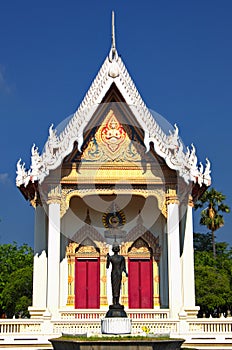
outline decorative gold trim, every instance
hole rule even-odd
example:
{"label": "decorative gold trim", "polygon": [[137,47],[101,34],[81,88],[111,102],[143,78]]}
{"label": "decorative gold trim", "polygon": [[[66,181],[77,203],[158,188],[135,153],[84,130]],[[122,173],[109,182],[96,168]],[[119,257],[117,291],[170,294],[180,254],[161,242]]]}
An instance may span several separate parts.
{"label": "decorative gold trim", "polygon": [[38,205],[40,205],[39,201],[38,200],[38,196],[36,191],[35,190],[34,197],[34,198],[30,200],[30,202],[31,206],[35,209]]}
{"label": "decorative gold trim", "polygon": [[179,204],[179,199],[175,188],[168,188],[166,196],[166,203],[167,205],[172,204]]}
{"label": "decorative gold trim", "polygon": [[100,296],[100,307],[101,307],[104,306],[102,307],[108,306],[108,301],[106,296]]}
{"label": "decorative gold trim", "polygon": [[154,307],[160,307],[160,303],[159,286],[160,285],[159,270],[158,263],[155,261],[153,261],[153,303]]}
{"label": "decorative gold trim", "polygon": [[165,202],[161,210],[161,212],[166,219],[167,219],[167,205]]}
{"label": "decorative gold trim", "polygon": [[61,193],[61,206],[60,213],[61,219],[68,210],[71,198],[76,196],[77,197],[84,198],[85,196],[96,195],[96,196],[103,195],[115,195],[126,194],[130,193],[132,197],[133,195],[141,196],[147,199],[149,196],[157,198],[158,207],[162,214],[167,217],[166,213],[164,209],[166,204],[166,199],[164,190],[162,188],[148,189],[150,188],[143,189],[145,188],[139,188],[133,189],[129,184],[127,189],[126,186],[122,188],[116,188],[118,189],[112,188],[96,188],[74,189],[62,188]]}
{"label": "decorative gold trim", "polygon": [[162,252],[161,247],[159,244],[159,237],[155,237],[146,227],[141,224],[138,224],[128,233],[127,238],[129,242],[124,243],[121,248],[123,251],[122,255],[128,254],[129,250],[136,241],[136,240],[141,239],[150,247],[151,247],[154,258],[157,262],[160,260],[161,250]]}
{"label": "decorative gold trim", "polygon": [[192,207],[193,208],[194,208],[194,204],[192,195],[189,195],[188,204],[188,206]]}
{"label": "decorative gold trim", "polygon": [[62,188],[61,191],[61,195],[60,216],[62,218],[68,210],[69,208],[69,204],[70,198],[68,202],[66,199],[67,195],[70,191],[70,189],[64,188]]}
{"label": "decorative gold trim", "polygon": [[67,306],[74,306],[74,304],[75,296],[73,295],[68,295],[67,302]]}
{"label": "decorative gold trim", "polygon": [[47,202],[47,204],[61,204],[61,186],[60,184],[56,184],[54,185],[50,185],[50,189],[48,193]]}
{"label": "decorative gold trim", "polygon": [[150,259],[151,257],[151,253],[149,249],[147,242],[140,237],[133,243],[130,249],[130,251],[128,251],[128,257],[131,258],[143,258]]}

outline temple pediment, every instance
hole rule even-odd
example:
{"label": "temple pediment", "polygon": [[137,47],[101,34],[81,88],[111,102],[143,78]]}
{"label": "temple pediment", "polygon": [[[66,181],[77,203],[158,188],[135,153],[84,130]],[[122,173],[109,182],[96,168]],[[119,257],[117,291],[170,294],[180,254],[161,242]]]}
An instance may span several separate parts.
{"label": "temple pediment", "polygon": [[77,144],[74,147],[73,151],[67,156],[62,165],[62,170],[61,183],[115,183],[127,181],[132,184],[144,184],[148,183],[161,184],[173,182],[173,178],[176,178],[175,171],[169,169],[164,160],[156,155],[154,151],[147,152],[143,140],[143,133],[136,123],[132,114],[123,103],[110,103],[107,104],[101,113],[97,113],[100,120],[96,121],[94,125],[87,128],[81,153],[78,149]]}

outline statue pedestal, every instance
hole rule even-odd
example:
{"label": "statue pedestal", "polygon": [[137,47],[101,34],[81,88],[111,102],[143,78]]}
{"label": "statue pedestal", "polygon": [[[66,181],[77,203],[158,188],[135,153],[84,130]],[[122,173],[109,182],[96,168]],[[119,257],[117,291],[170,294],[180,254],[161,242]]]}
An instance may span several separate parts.
{"label": "statue pedestal", "polygon": [[131,320],[129,319],[128,318],[123,305],[119,304],[109,305],[109,309],[106,314],[105,318],[101,320],[101,330],[103,334],[130,334],[131,332]]}
{"label": "statue pedestal", "polygon": [[131,332],[131,320],[127,318],[123,317],[108,317],[101,320],[101,332],[104,334],[130,334]]}
{"label": "statue pedestal", "polygon": [[106,314],[106,318],[110,318],[114,317],[118,318],[120,317],[127,318],[127,315],[125,311],[124,310],[124,306],[120,304],[114,304],[109,306],[109,309]]}

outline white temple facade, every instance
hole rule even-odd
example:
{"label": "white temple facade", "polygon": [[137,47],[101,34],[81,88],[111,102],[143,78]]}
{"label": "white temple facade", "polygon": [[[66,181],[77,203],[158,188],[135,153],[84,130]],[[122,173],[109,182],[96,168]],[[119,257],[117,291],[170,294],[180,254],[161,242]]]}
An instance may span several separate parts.
{"label": "white temple facade", "polygon": [[127,311],[136,310],[138,315],[147,312],[166,313],[170,319],[197,316],[198,308],[195,304],[193,236],[193,222],[192,211],[194,203],[210,184],[210,163],[206,159],[206,165],[198,164],[195,147],[185,148],[178,134],[177,125],[168,131],[145,105],[116,49],[113,23],[112,28],[112,44],[108,55],[80,105],[71,118],[65,121],[61,132],[50,126],[48,139],[41,155],[34,144],[32,148],[31,165],[28,171],[20,159],[17,165],[17,186],[35,210],[33,300],[30,312],[32,318],[48,316],[52,319],[60,319],[62,314],[71,312],[78,316],[82,311],[94,310],[96,314],[106,310],[111,302],[110,273],[106,268],[106,254],[111,252],[112,243],[116,240],[120,243],[121,253],[125,258],[129,276],[122,279],[121,302]]}

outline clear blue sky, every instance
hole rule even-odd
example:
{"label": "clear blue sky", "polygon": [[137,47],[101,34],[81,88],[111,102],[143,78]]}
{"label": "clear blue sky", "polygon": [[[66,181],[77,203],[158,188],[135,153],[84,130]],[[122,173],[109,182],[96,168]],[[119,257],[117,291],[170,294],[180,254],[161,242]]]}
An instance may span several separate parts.
{"label": "clear blue sky", "polygon": [[[116,26],[117,48],[146,104],[152,109],[164,116],[171,124],[178,123],[180,135],[186,145],[194,143],[197,149],[198,159],[204,161],[207,156],[212,163],[213,187],[227,195],[227,202],[232,208],[232,135],[232,0],[115,0],[57,1],[52,0],[28,1],[9,0],[0,3],[0,106],[1,126],[0,149],[1,153],[0,174],[0,243],[17,242],[33,245],[33,208],[29,206],[15,186],[15,169],[17,161],[21,156],[29,168],[31,146],[35,142],[41,152],[48,135],[48,128],[52,122],[56,125],[75,111],[109,51],[111,38],[111,9],[116,11]],[[232,214],[225,216],[226,224],[217,234],[218,240],[232,243]],[[202,227],[196,227],[196,231],[204,231]]]}

